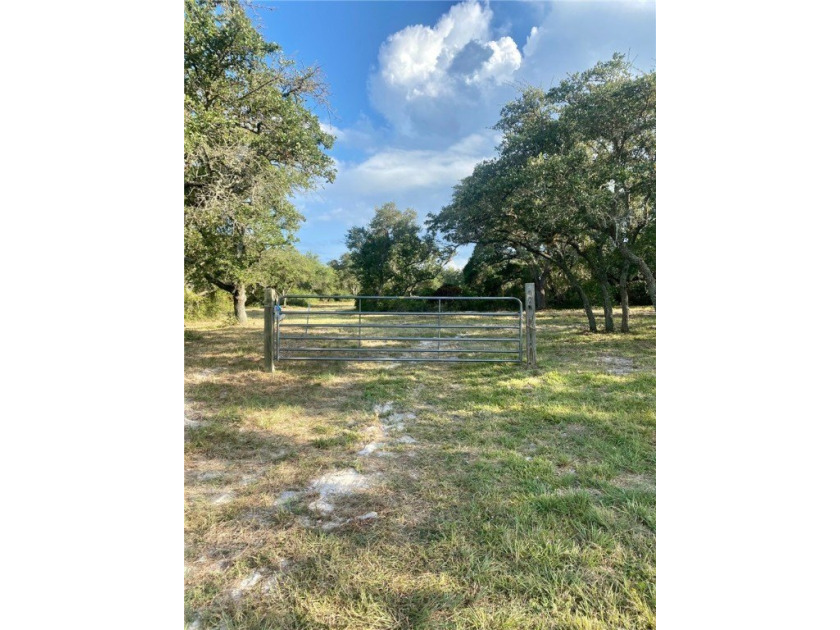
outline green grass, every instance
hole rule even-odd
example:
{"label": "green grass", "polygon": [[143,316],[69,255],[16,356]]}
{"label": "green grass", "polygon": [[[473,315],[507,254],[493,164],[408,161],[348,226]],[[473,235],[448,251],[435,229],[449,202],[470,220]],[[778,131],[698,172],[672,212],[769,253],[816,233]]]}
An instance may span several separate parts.
{"label": "green grass", "polygon": [[[262,372],[262,311],[255,309],[247,326],[225,327],[203,322],[188,323],[185,334],[187,416],[202,423],[185,432],[185,621],[201,618],[201,627],[346,629],[449,628],[631,629],[655,627],[655,316],[652,309],[633,309],[630,334],[589,334],[579,311],[550,311],[538,313],[538,369],[530,371],[515,364],[475,364],[281,363],[273,376]],[[353,469],[376,480],[373,488],[335,501],[336,519],[377,511],[378,519],[354,521],[324,532],[306,506],[316,495],[306,493],[280,507],[274,503],[284,490],[305,490],[313,479],[331,470]],[[417,414],[404,428],[417,444],[387,443],[388,457],[360,456],[358,450],[378,438],[365,431],[377,426],[373,405],[393,400],[396,411]],[[234,589],[257,569],[266,577],[234,598]],[[631,359],[633,369],[624,375],[609,372],[617,366],[603,358]]]}

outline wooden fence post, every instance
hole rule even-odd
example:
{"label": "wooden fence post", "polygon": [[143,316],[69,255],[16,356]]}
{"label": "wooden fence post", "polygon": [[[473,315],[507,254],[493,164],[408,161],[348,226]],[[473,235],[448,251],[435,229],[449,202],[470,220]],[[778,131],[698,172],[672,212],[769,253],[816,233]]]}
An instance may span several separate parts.
{"label": "wooden fence post", "polygon": [[535,283],[525,283],[525,290],[526,328],[526,358],[528,368],[537,368],[536,347],[536,330],[535,307]]}
{"label": "wooden fence post", "polygon": [[266,288],[265,291],[264,314],[264,348],[265,372],[274,373],[274,307],[276,299],[276,293],[274,289]]}

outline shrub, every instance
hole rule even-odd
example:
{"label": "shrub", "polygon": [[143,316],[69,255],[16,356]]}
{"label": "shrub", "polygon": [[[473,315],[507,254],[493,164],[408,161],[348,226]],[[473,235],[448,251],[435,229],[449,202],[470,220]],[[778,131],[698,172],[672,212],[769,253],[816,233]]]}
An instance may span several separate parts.
{"label": "shrub", "polygon": [[232,309],[231,296],[225,292],[218,290],[211,291],[203,294],[196,293],[188,287],[184,288],[184,320],[219,319],[230,312]]}

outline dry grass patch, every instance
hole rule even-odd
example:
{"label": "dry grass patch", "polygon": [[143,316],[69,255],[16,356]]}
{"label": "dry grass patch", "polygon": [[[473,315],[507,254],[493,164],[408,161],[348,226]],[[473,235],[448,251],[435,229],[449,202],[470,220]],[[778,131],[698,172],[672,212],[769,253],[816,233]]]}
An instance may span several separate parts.
{"label": "dry grass patch", "polygon": [[[185,418],[198,423],[185,425],[185,623],[206,629],[336,628],[653,628],[655,624],[655,319],[640,308],[631,335],[580,335],[584,323],[578,313],[553,311],[538,314],[540,368],[531,372],[514,365],[445,365],[353,363],[280,363],[274,376],[261,372],[261,321],[256,308],[247,326],[217,327],[209,323],[191,324],[185,336]],[[622,357],[632,362],[632,373],[608,375],[598,357]],[[348,492],[323,492],[323,479],[366,479]]]}

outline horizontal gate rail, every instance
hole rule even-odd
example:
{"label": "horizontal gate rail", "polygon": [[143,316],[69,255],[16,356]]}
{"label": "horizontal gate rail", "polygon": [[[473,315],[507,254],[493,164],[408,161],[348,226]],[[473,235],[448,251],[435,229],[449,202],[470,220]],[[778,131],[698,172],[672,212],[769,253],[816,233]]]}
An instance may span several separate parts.
{"label": "horizontal gate rail", "polygon": [[[387,296],[365,295],[340,295],[297,294],[293,295],[279,296],[282,299],[311,299],[325,301],[334,300],[355,300],[359,299],[370,300],[424,301],[435,301],[439,300],[464,302],[469,301],[510,301],[518,303],[521,309],[521,299],[513,297],[481,297],[467,296],[463,297],[445,296]],[[357,313],[356,310],[347,312]]]}
{"label": "horizontal gate rail", "polygon": [[[407,315],[416,316],[422,316],[443,317],[455,315],[459,316],[464,315],[480,316],[484,317],[501,316],[510,316],[512,312],[488,312],[484,313],[479,311],[452,311],[439,313],[435,311],[362,311],[362,315],[399,316],[403,316]],[[284,311],[284,315],[289,316],[318,315],[358,315],[358,310],[327,311],[317,310],[312,310],[310,311]]]}
{"label": "horizontal gate rail", "polygon": [[[452,336],[444,337],[369,337],[325,336],[318,336],[318,339],[324,341],[337,341],[341,340],[352,341],[443,341],[472,342],[500,342],[504,341],[509,342],[518,342],[521,340],[517,337],[456,337]],[[284,340],[310,340],[314,337],[310,335],[283,335]]]}
{"label": "horizontal gate rail", "polygon": [[397,362],[460,363],[510,363],[515,361],[508,359],[444,359],[422,358],[361,357],[344,358],[338,357],[293,357],[282,357],[281,360],[294,361],[350,361],[369,362],[373,361],[384,362]]}
{"label": "horizontal gate rail", "polygon": [[[276,292],[270,289],[266,293],[266,330],[272,330],[271,339],[266,338],[267,357],[274,361],[368,361],[484,363],[521,362],[523,358],[523,306],[519,298],[505,297],[346,296],[291,295],[278,298]],[[320,300],[321,308],[312,305],[284,307],[285,301]],[[347,309],[328,304],[328,300],[354,300],[355,308]],[[458,310],[462,305],[484,302],[488,310]],[[380,310],[388,300],[400,310]],[[417,331],[417,335],[400,335],[398,331]],[[410,304],[417,304],[418,310],[405,309]]]}
{"label": "horizontal gate rail", "polygon": [[[296,328],[300,327],[317,328],[388,328],[411,329],[451,329],[456,328],[460,329],[469,328],[494,329],[518,329],[520,326],[508,326],[490,325],[484,326],[462,325],[433,325],[411,324],[325,324],[311,322],[307,323],[286,323],[282,326],[286,328],[292,327]],[[353,312],[354,316],[358,315],[358,312]]]}
{"label": "horizontal gate rail", "polygon": [[[302,348],[296,348],[297,351],[303,351],[307,352],[314,351],[320,352],[331,351],[346,352],[350,351],[357,352],[391,352],[410,353],[414,352],[431,353],[460,353],[471,352],[490,354],[518,354],[518,350],[501,350],[479,349],[435,349],[413,348],[401,348],[377,346],[375,347],[324,347]],[[352,339],[347,340],[352,342]]]}

